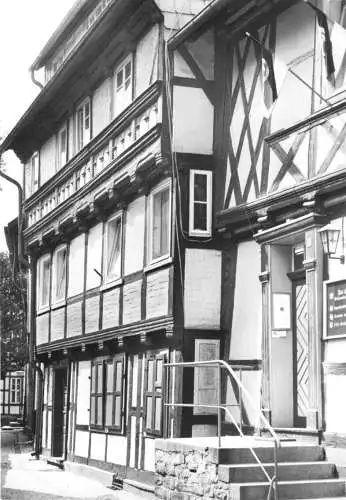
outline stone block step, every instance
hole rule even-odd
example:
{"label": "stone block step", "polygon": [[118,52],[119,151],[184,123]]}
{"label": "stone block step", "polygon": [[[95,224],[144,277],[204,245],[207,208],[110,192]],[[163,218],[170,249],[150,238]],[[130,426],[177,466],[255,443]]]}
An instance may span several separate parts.
{"label": "stone block step", "polygon": [[[278,449],[277,458],[279,462],[303,462],[320,461],[324,460],[325,456],[322,446],[301,444],[297,445],[282,446]],[[219,464],[225,464],[257,463],[249,447],[235,447],[233,448],[221,448],[219,454]],[[272,463],[274,460],[274,451],[273,446],[257,446],[253,449],[262,463]]]}
{"label": "stone block step", "polygon": [[[286,462],[278,464],[278,478],[283,481],[296,480],[327,479],[331,479],[336,477],[335,465],[323,461],[319,462],[312,462]],[[254,464],[245,464],[237,465],[221,464],[219,467],[219,479],[225,483],[260,482],[266,480],[263,470],[258,463]],[[263,465],[270,476],[274,475],[274,463],[264,463]]]}
{"label": "stone block step", "polygon": [[[335,497],[339,498],[345,496],[346,492],[345,485],[345,481],[337,479],[325,479],[323,480],[293,481],[279,481],[278,488],[279,496],[280,500],[287,499],[294,500],[303,498],[310,499],[324,498],[329,499]],[[231,495],[240,500],[267,500],[269,488],[268,484],[262,483],[244,483],[242,484],[231,484],[230,487]]]}

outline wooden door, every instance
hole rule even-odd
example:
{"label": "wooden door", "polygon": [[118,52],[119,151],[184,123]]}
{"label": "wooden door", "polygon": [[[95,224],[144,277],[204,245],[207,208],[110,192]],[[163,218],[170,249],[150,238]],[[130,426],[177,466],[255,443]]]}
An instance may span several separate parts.
{"label": "wooden door", "polygon": [[127,372],[128,380],[128,395],[127,418],[127,466],[133,469],[140,469],[142,461],[142,446],[143,424],[143,395],[142,391],[143,379],[143,354],[134,354],[129,356]]}
{"label": "wooden door", "polygon": [[68,385],[67,368],[57,368],[54,372],[53,414],[52,445],[52,456],[57,457],[63,457],[65,452],[65,440],[67,435],[67,431]]}
{"label": "wooden door", "polygon": [[301,279],[293,282],[293,362],[294,384],[294,427],[306,427],[306,414],[308,406],[309,388],[309,373],[308,350],[308,321],[307,298],[307,288],[305,279]]}

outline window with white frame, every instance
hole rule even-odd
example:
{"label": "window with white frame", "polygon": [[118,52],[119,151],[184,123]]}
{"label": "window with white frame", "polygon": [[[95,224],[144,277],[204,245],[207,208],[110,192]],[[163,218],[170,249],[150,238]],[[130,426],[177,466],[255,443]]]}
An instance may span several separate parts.
{"label": "window with white frame", "polygon": [[42,256],[38,262],[38,291],[37,295],[38,299],[38,309],[40,309],[49,306],[50,298],[50,283],[51,263],[51,259],[50,255]]}
{"label": "window with white frame", "polygon": [[114,75],[115,79],[114,85],[115,91],[114,101],[115,103],[115,117],[119,114],[131,103],[132,99],[132,91],[133,69],[132,55],[129,55],[116,67]]}
{"label": "window with white frame", "polygon": [[122,246],[122,214],[118,214],[107,221],[105,231],[105,244],[104,277],[104,281],[108,283],[120,278],[122,269],[121,268]]}
{"label": "window with white frame", "polygon": [[90,99],[88,98],[81,103],[77,109],[76,116],[76,130],[77,148],[77,152],[81,150],[90,140],[91,136],[91,108]]}
{"label": "window with white frame", "polygon": [[65,245],[57,248],[54,253],[53,258],[53,263],[52,286],[52,303],[57,303],[64,300],[66,296],[66,283],[67,261],[67,249]]}
{"label": "window with white frame", "polygon": [[189,194],[190,198],[189,209],[189,235],[202,237],[211,236],[212,232],[212,171],[196,170],[190,170],[190,181]]}
{"label": "window with white frame", "polygon": [[170,222],[171,206],[170,183],[166,183],[159,186],[149,195],[149,251],[149,263],[169,256],[170,252]]}
{"label": "window with white frame", "polygon": [[11,385],[10,394],[11,394],[10,398],[10,402],[14,404],[20,404],[21,402],[22,382],[22,378],[18,377],[12,377],[11,380]]}
{"label": "window with white frame", "polygon": [[59,169],[63,167],[66,163],[67,161],[67,137],[68,139],[67,130],[67,126],[66,124],[59,130],[58,134],[57,143],[58,141],[57,148],[58,153],[57,164],[57,168]]}
{"label": "window with white frame", "polygon": [[32,155],[31,160],[31,172],[32,178],[31,176],[32,183],[32,187],[31,192],[33,193],[38,189],[39,185],[39,156],[38,152],[37,152]]}

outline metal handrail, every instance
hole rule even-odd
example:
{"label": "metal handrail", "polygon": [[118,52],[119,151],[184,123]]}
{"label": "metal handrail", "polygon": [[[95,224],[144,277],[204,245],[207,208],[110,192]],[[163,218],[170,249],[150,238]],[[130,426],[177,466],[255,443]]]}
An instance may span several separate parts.
{"label": "metal handrail", "polygon": [[[269,483],[269,488],[267,500],[269,500],[273,491],[275,500],[279,500],[278,487],[277,489],[278,477],[278,467],[277,450],[281,445],[280,439],[275,432],[268,420],[253,402],[250,394],[228,363],[223,360],[212,360],[208,361],[178,362],[163,365],[168,368],[179,367],[192,367],[215,366],[219,368],[218,379],[218,393],[217,391],[218,404],[214,405],[174,403],[165,403],[165,406],[176,407],[189,407],[194,408],[198,407],[211,408],[217,408],[218,412],[218,447],[221,448],[221,410],[224,410],[231,420],[242,438],[245,437],[240,424],[240,427],[227,407],[232,405],[221,405],[221,368],[225,368],[228,373],[236,383],[240,392],[239,397],[239,404],[233,406],[239,406],[241,409],[242,393],[246,396],[251,406],[255,411],[259,418],[268,430],[272,438],[267,438],[268,441],[273,441],[274,448],[274,476],[270,476],[253,448],[250,444],[249,449],[265,475]],[[242,420],[242,414],[240,414],[240,423]]]}

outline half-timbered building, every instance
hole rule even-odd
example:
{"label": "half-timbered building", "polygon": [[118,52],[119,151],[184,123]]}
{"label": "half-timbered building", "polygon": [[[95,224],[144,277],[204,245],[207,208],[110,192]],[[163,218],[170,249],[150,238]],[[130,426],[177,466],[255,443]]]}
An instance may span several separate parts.
{"label": "half-timbered building", "polygon": [[[28,329],[34,351],[35,373],[36,451],[60,462],[67,460],[100,467],[126,478],[138,478],[141,471],[147,479],[154,471],[154,439],[175,431],[180,422],[164,409],[163,385],[179,392],[181,385],[175,379],[165,380],[163,365],[165,361],[178,359],[182,350],[181,329],[174,327],[179,303],[173,299],[174,289],[181,286],[175,234],[176,196],[177,185],[172,174],[169,116],[164,82],[166,74],[165,41],[207,4],[204,0],[183,1],[85,0],[76,4],[50,39],[31,67],[32,80],[40,87],[39,95],[2,144],[2,150],[13,149],[22,162],[24,169],[24,244],[29,263]],[[208,197],[212,185],[208,176]],[[208,232],[212,214],[208,211]]]}
{"label": "half-timbered building", "polygon": [[[242,372],[243,380],[258,405],[278,432],[302,438],[324,436],[325,442],[344,446],[346,431],[346,301],[345,237],[344,233],[346,164],[346,7],[343,1],[305,2],[301,1],[253,2],[216,0],[169,40],[171,70],[174,158],[180,186],[182,212],[180,236],[184,282],[185,360],[216,359],[220,356]],[[202,416],[188,408],[193,433],[199,431]],[[234,404],[233,390],[226,388],[223,402]],[[251,428],[256,422],[243,407],[245,420]],[[208,394],[205,386],[204,399],[215,402],[215,391]],[[212,212],[203,210],[209,202]],[[273,99],[273,73],[276,93]],[[194,396],[199,401],[196,384]],[[204,414],[203,425],[209,425]],[[185,385],[184,392],[193,390]]]}

